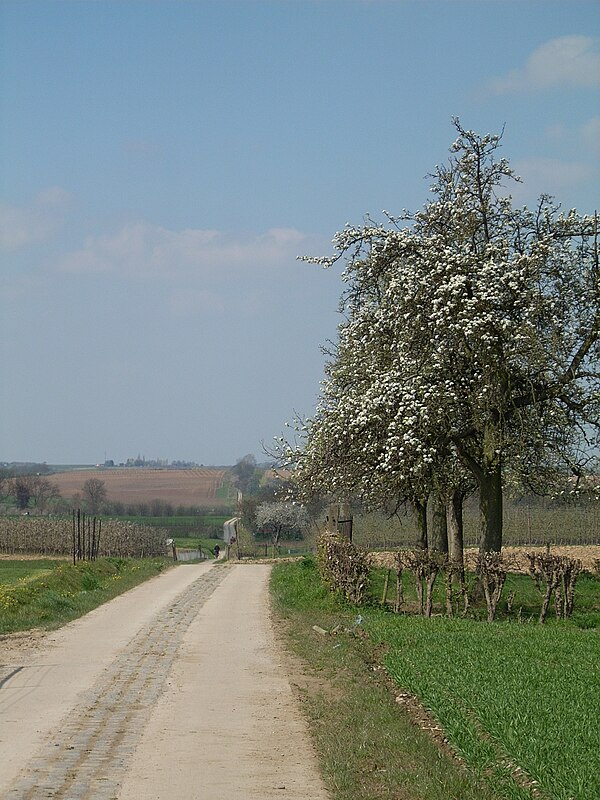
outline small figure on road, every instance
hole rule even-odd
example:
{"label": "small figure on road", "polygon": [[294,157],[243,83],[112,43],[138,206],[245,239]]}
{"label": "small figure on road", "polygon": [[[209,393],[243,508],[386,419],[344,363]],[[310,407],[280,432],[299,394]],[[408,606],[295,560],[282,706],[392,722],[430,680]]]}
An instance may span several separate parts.
{"label": "small figure on road", "polygon": [[213,552],[215,559],[218,559],[219,557],[220,552],[220,548],[218,544],[213,548]]}

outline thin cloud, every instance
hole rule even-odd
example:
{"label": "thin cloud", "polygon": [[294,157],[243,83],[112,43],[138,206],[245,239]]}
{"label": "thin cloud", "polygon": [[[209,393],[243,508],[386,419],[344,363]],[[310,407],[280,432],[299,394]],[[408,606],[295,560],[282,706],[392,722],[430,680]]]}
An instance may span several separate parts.
{"label": "thin cloud", "polygon": [[535,49],[523,67],[513,70],[506,75],[492,80],[488,85],[493,93],[498,94],[543,90],[562,87],[575,87],[588,88],[600,86],[600,38],[577,35],[569,35],[548,41]]}
{"label": "thin cloud", "polygon": [[262,234],[247,235],[207,229],[188,229],[176,231],[142,222],[130,223],[112,235],[87,237],[82,248],[66,255],[59,265],[60,271],[74,273],[112,273],[129,277],[166,277],[183,274],[199,274],[205,277],[238,274],[249,269],[258,270],[270,269],[294,258],[314,246],[314,238],[293,228],[273,228]]}
{"label": "thin cloud", "polygon": [[590,166],[584,162],[566,161],[550,158],[532,157],[513,162],[514,170],[523,178],[523,183],[514,185],[511,189],[512,196],[518,201],[524,200],[528,202],[542,194],[549,194],[556,197],[560,202],[562,194],[588,183],[594,179]]}
{"label": "thin cloud", "polygon": [[62,221],[62,212],[69,199],[69,194],[63,189],[59,187],[50,187],[40,192],[29,206],[18,206],[0,202],[0,251],[7,252],[13,252],[46,239],[55,231]]}
{"label": "thin cloud", "polygon": [[558,123],[548,126],[545,132],[550,141],[555,142],[575,148],[580,154],[582,150],[587,151],[594,156],[600,155],[600,116],[596,116],[591,118],[584,123],[574,127],[569,126],[563,123]]}
{"label": "thin cloud", "polygon": [[596,116],[583,125],[580,132],[581,138],[585,145],[598,154],[600,154],[600,116]]}

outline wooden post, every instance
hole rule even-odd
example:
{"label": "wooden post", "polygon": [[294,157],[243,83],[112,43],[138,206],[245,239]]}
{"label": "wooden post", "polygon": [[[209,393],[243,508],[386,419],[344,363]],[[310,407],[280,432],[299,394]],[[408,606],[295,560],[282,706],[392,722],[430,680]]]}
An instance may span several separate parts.
{"label": "wooden post", "polygon": [[352,541],[352,530],[353,522],[350,504],[342,501],[341,503],[331,504],[328,508],[326,519],[326,528],[331,532],[340,534],[344,536],[350,541]]}
{"label": "wooden post", "polygon": [[390,576],[391,570],[387,569],[384,583],[384,587],[382,596],[381,601],[381,605],[385,607],[387,600],[387,596]]}
{"label": "wooden post", "polygon": [[396,572],[396,593],[394,605],[394,611],[398,613],[403,602],[403,591],[402,574],[402,570],[399,566]]}
{"label": "wooden post", "polygon": [[332,504],[328,506],[325,524],[326,530],[332,533],[337,531],[337,522],[339,509],[337,504]]}
{"label": "wooden post", "polygon": [[75,509],[72,509],[72,540],[73,562],[74,566],[76,562],[76,545],[75,524],[76,526],[75,519]]}

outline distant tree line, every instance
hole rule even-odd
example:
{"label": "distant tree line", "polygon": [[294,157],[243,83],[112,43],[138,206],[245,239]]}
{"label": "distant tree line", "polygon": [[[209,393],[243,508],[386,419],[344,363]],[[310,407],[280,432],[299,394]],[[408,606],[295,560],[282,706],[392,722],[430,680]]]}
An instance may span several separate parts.
{"label": "distant tree line", "polygon": [[5,511],[10,511],[63,514],[69,513],[75,505],[90,514],[101,514],[105,516],[147,517],[202,516],[208,515],[215,509],[197,505],[175,505],[159,498],[154,498],[146,502],[130,503],[110,500],[107,494],[105,482],[97,478],[90,478],[84,484],[80,493],[68,498],[62,497],[58,485],[54,484],[49,477],[32,471],[32,465],[28,465],[28,469],[17,474],[13,469],[5,468],[0,470],[0,496],[4,501]]}

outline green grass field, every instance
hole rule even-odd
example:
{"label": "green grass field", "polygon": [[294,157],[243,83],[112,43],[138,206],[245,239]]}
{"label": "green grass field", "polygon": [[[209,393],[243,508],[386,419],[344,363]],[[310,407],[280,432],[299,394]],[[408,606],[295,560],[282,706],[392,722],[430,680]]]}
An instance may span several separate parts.
{"label": "green grass field", "polygon": [[[135,516],[119,517],[120,520],[142,525],[150,526],[164,530],[167,537],[178,539],[188,538],[192,540],[200,538],[204,540],[213,540],[213,547],[216,538],[223,538],[223,523],[231,518],[231,514],[213,514],[177,516]],[[190,547],[194,546],[188,543],[180,546]]]}
{"label": "green grass field", "polygon": [[20,581],[29,581],[48,573],[64,562],[64,560],[50,559],[0,559],[0,586],[14,584]]}
{"label": "green grass field", "polygon": [[163,528],[180,527],[198,528],[209,525],[222,526],[224,522],[230,519],[231,515],[197,515],[177,516],[130,516],[118,517],[121,519],[140,524],[150,525]]}
{"label": "green grass field", "polygon": [[[285,621],[290,642],[316,676],[328,674],[336,698],[341,690],[344,702],[333,699],[331,715],[322,699],[306,700],[315,717],[314,734],[334,800],[367,800],[371,798],[442,798],[493,797],[519,800],[536,796],[542,800],[593,800],[600,796],[600,729],[596,723],[600,701],[600,629],[596,627],[600,596],[600,582],[589,576],[582,576],[575,604],[579,619],[542,625],[508,619],[491,624],[473,619],[422,618],[408,614],[394,614],[373,604],[358,609],[346,606],[324,591],[312,559],[275,566],[272,583],[275,604]],[[388,687],[382,695],[377,678],[379,665],[384,665],[400,696],[415,695],[443,730],[451,746],[467,765],[463,788],[451,782],[454,768],[446,763],[440,750],[435,757],[420,740],[421,733],[412,722],[409,734],[397,722],[406,715],[397,705],[389,715],[389,703],[394,704]],[[509,578],[536,618],[541,600],[530,580],[522,575]],[[311,630],[315,624],[327,630],[350,628],[359,611],[363,619],[353,635],[319,636]],[[364,752],[368,735],[371,763],[368,789],[361,790]],[[431,777],[432,765],[444,762],[444,776]],[[381,574],[371,584],[381,589]],[[420,753],[427,753],[424,765],[419,765]],[[388,720],[379,732],[382,713]],[[413,769],[423,778],[421,783],[414,778]]]}
{"label": "green grass field", "polygon": [[188,549],[197,549],[203,551],[209,558],[213,558],[213,550],[216,544],[222,550],[226,549],[223,540],[210,539],[202,537],[193,537],[173,537],[177,548]]}
{"label": "green grass field", "polygon": [[0,560],[0,633],[5,633],[40,628],[53,629],[84,614],[125,591],[170,567],[174,563],[165,558],[137,559],[104,558],[91,562],[80,562],[76,565],[66,561],[57,562],[38,560]]}

